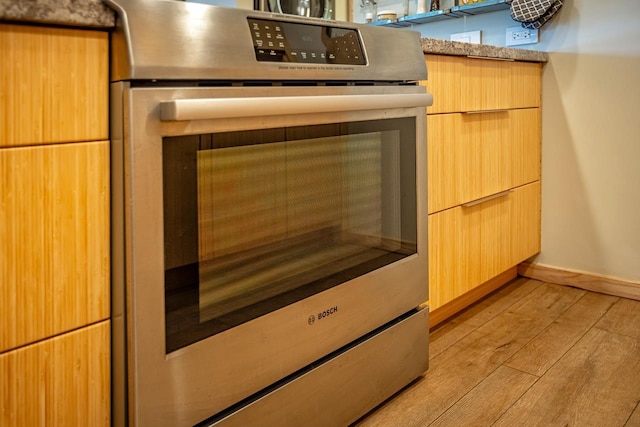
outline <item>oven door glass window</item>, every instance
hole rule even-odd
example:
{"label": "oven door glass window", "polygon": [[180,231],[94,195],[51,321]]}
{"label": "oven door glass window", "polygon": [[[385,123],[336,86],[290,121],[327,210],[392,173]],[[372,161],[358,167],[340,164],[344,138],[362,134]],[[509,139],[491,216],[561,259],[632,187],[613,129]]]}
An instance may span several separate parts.
{"label": "oven door glass window", "polygon": [[163,138],[163,186],[166,346],[168,353],[313,295],[416,253],[416,204],[415,117],[360,122],[172,137]]}

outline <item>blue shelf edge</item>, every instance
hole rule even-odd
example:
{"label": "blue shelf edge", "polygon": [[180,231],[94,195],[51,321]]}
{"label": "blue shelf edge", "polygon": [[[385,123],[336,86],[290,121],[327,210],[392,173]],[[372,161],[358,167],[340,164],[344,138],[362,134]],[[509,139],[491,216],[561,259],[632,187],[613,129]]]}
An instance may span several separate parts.
{"label": "blue shelf edge", "polygon": [[419,24],[439,21],[451,19],[455,19],[457,17],[451,15],[448,10],[440,10],[432,11],[420,14],[411,15],[403,17],[398,20],[400,22],[406,22],[412,24]]}
{"label": "blue shelf edge", "polygon": [[485,0],[483,1],[466,5],[461,5],[453,7],[450,11],[451,14],[459,16],[474,15],[493,12],[509,9],[511,4],[511,0]]}
{"label": "blue shelf edge", "polygon": [[411,25],[411,23],[405,23],[402,19],[394,20],[387,20],[375,21],[368,24],[369,25],[380,26],[396,28],[405,28]]}
{"label": "blue shelf edge", "polygon": [[509,9],[511,4],[511,0],[485,0],[480,2],[466,5],[456,6],[450,9],[432,11],[424,13],[411,15],[402,17],[396,20],[390,20],[376,21],[369,24],[370,25],[400,28],[408,27],[415,24],[419,24],[459,18],[465,16],[469,16]]}

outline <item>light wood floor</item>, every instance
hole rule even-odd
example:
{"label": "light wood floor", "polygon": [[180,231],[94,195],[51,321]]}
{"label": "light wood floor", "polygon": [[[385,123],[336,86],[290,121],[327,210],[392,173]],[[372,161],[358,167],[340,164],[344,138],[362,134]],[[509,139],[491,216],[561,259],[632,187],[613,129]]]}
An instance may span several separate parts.
{"label": "light wood floor", "polygon": [[357,427],[388,426],[475,426],[598,426],[640,426],[640,302],[522,278],[518,278],[494,294],[471,307],[431,332],[430,365],[428,373],[356,423]]}

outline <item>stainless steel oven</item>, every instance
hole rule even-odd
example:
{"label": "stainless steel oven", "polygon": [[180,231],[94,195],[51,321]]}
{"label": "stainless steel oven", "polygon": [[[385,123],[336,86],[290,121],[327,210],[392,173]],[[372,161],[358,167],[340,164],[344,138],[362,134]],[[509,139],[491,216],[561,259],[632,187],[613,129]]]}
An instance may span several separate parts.
{"label": "stainless steel oven", "polygon": [[347,23],[159,0],[108,0],[118,13],[117,29],[112,38],[111,126],[113,182],[113,334],[114,424],[144,426],[237,425],[347,425],[427,370],[428,363],[428,320],[426,170],[426,107],[432,99],[416,82],[427,77],[417,33]]}

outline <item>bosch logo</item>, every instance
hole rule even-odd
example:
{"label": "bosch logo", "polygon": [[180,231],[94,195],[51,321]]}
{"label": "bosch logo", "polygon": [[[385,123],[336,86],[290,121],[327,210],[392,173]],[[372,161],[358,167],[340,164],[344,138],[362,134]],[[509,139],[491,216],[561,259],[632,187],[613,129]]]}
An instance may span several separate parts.
{"label": "bosch logo", "polygon": [[318,320],[322,319],[334,314],[338,312],[337,311],[338,309],[337,306],[330,308],[319,313],[318,314],[317,316]]}
{"label": "bosch logo", "polygon": [[310,315],[308,318],[308,323],[309,325],[313,325],[315,323],[316,319],[319,320],[323,319],[334,314],[338,312],[338,308],[339,307],[335,306],[320,312],[316,315]]}

